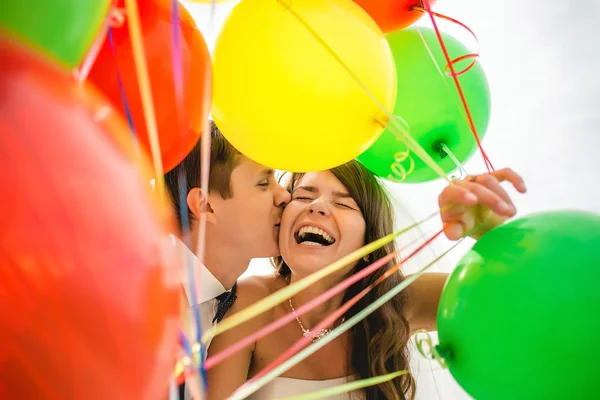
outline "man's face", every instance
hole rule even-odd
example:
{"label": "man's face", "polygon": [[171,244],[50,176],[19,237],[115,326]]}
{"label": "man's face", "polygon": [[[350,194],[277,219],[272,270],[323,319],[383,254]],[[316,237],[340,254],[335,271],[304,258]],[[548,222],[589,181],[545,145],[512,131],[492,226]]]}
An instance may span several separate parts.
{"label": "man's face", "polygon": [[231,174],[230,185],[233,197],[224,200],[218,193],[210,193],[209,202],[214,212],[214,230],[222,244],[229,246],[241,256],[252,258],[259,258],[270,257],[279,255],[278,239],[280,222],[283,208],[290,200],[290,195],[275,179],[273,170],[265,167],[241,155],[240,161]]}

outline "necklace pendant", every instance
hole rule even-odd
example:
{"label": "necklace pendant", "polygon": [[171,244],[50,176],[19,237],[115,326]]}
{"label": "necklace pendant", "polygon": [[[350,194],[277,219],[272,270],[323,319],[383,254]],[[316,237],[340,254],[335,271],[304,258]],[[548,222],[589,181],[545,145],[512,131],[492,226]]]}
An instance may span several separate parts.
{"label": "necklace pendant", "polygon": [[315,332],[307,330],[303,335],[306,336],[310,337],[311,341],[314,343],[320,340],[331,332],[331,330],[327,329],[322,329],[316,332]]}

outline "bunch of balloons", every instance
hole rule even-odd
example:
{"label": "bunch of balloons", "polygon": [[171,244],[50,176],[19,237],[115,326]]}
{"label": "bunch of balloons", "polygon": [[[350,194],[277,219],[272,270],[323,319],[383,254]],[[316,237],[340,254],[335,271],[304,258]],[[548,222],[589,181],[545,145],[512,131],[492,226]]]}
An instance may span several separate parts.
{"label": "bunch of balloons", "polygon": [[[149,166],[149,133],[144,116],[133,55],[130,16],[123,12],[128,0],[26,0],[0,3],[0,152],[7,167],[0,172],[2,222],[0,230],[0,344],[0,398],[166,399],[170,380],[178,355],[180,270],[167,235],[175,229],[172,209],[164,202],[168,196],[149,184],[155,173]],[[206,123],[210,106],[211,63],[205,41],[184,7],[178,6],[179,19],[174,19],[170,0],[138,0],[138,7],[157,124],[161,160],[166,171],[180,162],[195,145]],[[173,32],[180,36],[180,59],[172,56]],[[93,65],[87,81],[81,71],[85,63]],[[173,77],[180,70],[182,88],[175,87]]]}
{"label": "bunch of balloons", "polygon": [[[76,70],[93,51],[94,58],[88,79],[103,92],[129,121],[144,151],[150,152],[150,144],[135,68],[128,20],[125,16],[125,0],[93,0],[77,2],[62,0],[57,1],[47,0],[35,1],[29,0],[17,3],[4,1],[0,6],[0,32],[12,37],[44,54],[67,69]],[[139,0],[138,4],[155,110],[162,165],[165,171],[172,169],[189,153],[198,140],[208,117],[211,101],[211,60],[205,41],[188,12],[182,5],[178,7],[178,29],[173,30],[173,25],[170,0]],[[174,78],[174,65],[171,51],[174,31],[180,36],[181,58],[177,60],[182,72],[182,100],[178,101]]]}
{"label": "bunch of balloons", "polygon": [[[214,56],[214,86],[213,117],[227,139],[247,157],[271,167],[301,172],[331,168],[355,157],[377,175],[395,182],[424,182],[440,177],[397,135],[398,122],[445,173],[450,173],[473,155],[478,145],[475,134],[484,139],[491,113],[490,90],[485,72],[478,62],[464,69],[468,61],[459,61],[453,68],[461,73],[448,73],[448,62],[463,59],[469,52],[465,45],[450,35],[428,28],[410,26],[424,14],[420,0],[244,0],[234,9],[217,41]],[[569,342],[569,332],[579,327],[594,332],[600,329],[600,319],[591,317],[600,311],[600,293],[595,286],[599,276],[600,216],[567,211],[535,214],[497,228],[482,238],[456,269],[446,286],[440,304],[438,319],[440,343],[436,351],[443,356],[455,379],[476,399],[591,398],[595,395],[593,364],[600,355],[600,346],[591,340],[580,348]]]}
{"label": "bunch of balloons", "polygon": [[[153,175],[148,158],[152,139],[132,33],[132,17],[123,11],[131,0],[23,0],[0,2],[0,152],[7,167],[0,172],[2,223],[0,230],[0,344],[0,395],[9,398],[165,399],[177,356],[179,272],[166,237],[174,225],[170,208],[164,204],[165,194],[148,186]],[[477,148],[473,129],[483,138],[490,119],[490,93],[484,69],[477,63],[457,77],[447,73],[447,62],[469,53],[461,41],[432,29],[411,27],[424,13],[423,0],[244,0],[235,7],[219,36],[212,63],[204,39],[183,6],[172,7],[171,0],[137,0],[161,161],[166,172],[176,166],[194,148],[207,122],[209,111],[228,140],[246,156],[269,167],[301,172],[328,169],[356,158],[377,175],[395,182],[425,182],[439,177],[398,135],[399,125],[446,174],[471,157]],[[600,331],[600,292],[595,286],[600,277],[600,216],[577,211],[553,211],[521,218],[489,232],[460,263],[445,286],[438,312],[439,344],[435,352],[443,357],[455,379],[477,399],[592,398],[595,394],[593,370],[600,355],[600,345],[589,339],[580,349],[571,342],[578,330]],[[467,103],[474,126],[468,122],[462,102]],[[90,63],[89,75],[79,73]]]}
{"label": "bunch of balloons", "polygon": [[[447,63],[435,31],[429,28],[407,27],[425,14],[418,0],[351,1],[347,0],[244,0],[234,8],[218,38],[214,54],[214,85],[213,116],[221,131],[234,146],[251,159],[274,168],[301,172],[327,169],[356,158],[377,175],[395,182],[424,182],[440,176],[410,150],[391,128],[385,129],[392,118],[401,120],[410,135],[441,168],[445,173],[449,173],[475,153],[477,145],[452,76],[444,71]],[[477,64],[458,77],[480,138],[484,137],[490,115],[490,95],[487,80],[481,65]],[[450,35],[441,34],[450,57],[454,60],[470,53],[465,46]]]}

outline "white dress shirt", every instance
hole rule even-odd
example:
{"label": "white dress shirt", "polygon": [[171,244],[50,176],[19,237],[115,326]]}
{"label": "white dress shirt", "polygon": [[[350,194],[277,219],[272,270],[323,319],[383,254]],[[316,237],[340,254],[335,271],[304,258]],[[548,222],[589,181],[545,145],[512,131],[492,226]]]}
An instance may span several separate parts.
{"label": "white dress shirt", "polygon": [[[227,291],[224,287],[189,248],[179,239],[171,235],[171,240],[176,249],[178,256],[181,257],[181,262],[184,267],[181,271],[181,276],[180,278],[188,304],[191,308],[194,300],[190,291],[188,266],[191,262],[194,271],[195,285],[195,299],[198,306],[202,331],[204,331],[217,324],[212,322],[217,310],[218,302],[216,297]],[[190,400],[191,397],[189,389],[185,392],[185,399]],[[210,345],[210,338],[204,349],[206,351]],[[201,356],[206,357],[206,352]],[[176,395],[175,399],[179,398]]]}
{"label": "white dress shirt", "polygon": [[[216,313],[218,304],[216,297],[227,291],[224,287],[189,248],[179,239],[173,237],[174,242],[177,247],[177,252],[183,257],[182,262],[184,266],[181,272],[181,281],[188,304],[192,308],[193,295],[190,291],[188,267],[191,262],[194,270],[195,284],[195,300],[198,305],[202,329],[204,331],[215,325],[212,321]],[[210,343],[206,343],[207,349]]]}

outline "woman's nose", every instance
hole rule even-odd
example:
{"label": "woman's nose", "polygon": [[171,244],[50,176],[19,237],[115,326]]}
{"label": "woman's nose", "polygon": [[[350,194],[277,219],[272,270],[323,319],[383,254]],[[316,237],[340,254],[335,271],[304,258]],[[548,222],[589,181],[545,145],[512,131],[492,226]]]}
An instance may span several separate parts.
{"label": "woman's nose", "polygon": [[307,210],[309,214],[315,214],[323,216],[328,216],[329,214],[329,209],[328,207],[322,199],[317,199],[310,204]]}

